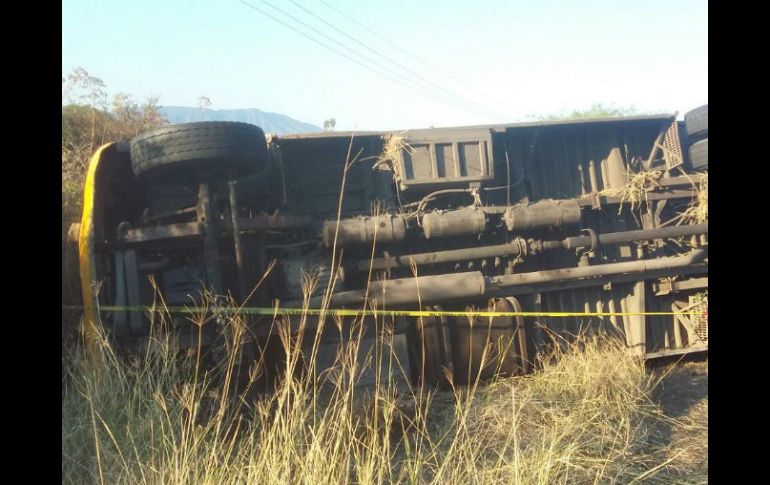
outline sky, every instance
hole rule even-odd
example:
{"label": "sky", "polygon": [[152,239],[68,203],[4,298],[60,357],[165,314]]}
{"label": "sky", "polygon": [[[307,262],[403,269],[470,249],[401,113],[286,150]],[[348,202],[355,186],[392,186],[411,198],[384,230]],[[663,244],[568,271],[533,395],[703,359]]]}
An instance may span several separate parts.
{"label": "sky", "polygon": [[590,107],[596,103],[650,113],[685,112],[708,102],[708,0],[647,0],[641,3],[612,0],[511,0],[505,1],[443,0],[402,1],[388,0],[62,0],[62,76],[79,66],[103,80],[109,93],[127,92],[138,99],[158,95],[161,105],[197,106],[199,96],[209,97],[212,109],[258,108],[321,126],[326,119],[335,118],[337,130],[384,130],[513,122]]}

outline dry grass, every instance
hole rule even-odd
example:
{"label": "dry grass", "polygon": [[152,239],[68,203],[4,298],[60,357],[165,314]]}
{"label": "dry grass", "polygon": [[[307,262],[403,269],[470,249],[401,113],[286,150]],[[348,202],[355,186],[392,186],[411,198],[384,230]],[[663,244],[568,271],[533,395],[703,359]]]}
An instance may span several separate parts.
{"label": "dry grass", "polygon": [[628,202],[632,211],[644,202],[647,203],[647,193],[659,186],[656,182],[660,179],[664,172],[661,170],[656,170],[633,172],[629,170],[627,174],[628,181],[623,187],[606,189],[600,192],[600,194],[612,197],[620,197],[620,202],[619,213],[622,212],[623,204]]}
{"label": "dry grass", "polygon": [[708,221],[708,173],[704,172],[699,182],[695,184],[696,196],[692,203],[684,213],[682,218],[686,221],[689,221],[693,223],[702,223]]}
{"label": "dry grass", "polygon": [[[647,202],[647,194],[659,186],[657,182],[662,176],[664,172],[660,170],[642,171],[636,172],[629,171],[627,175],[628,181],[623,187],[606,189],[600,192],[601,195],[620,198],[619,215],[622,211],[624,204],[628,203],[631,211]],[[708,221],[708,173],[704,172],[698,183],[693,182],[695,193],[695,197],[688,208],[681,215],[681,220],[685,223],[699,224]]]}
{"label": "dry grass", "polygon": [[412,147],[407,143],[402,135],[393,134],[387,138],[384,144],[382,152],[375,162],[374,167],[385,167],[393,172],[395,181],[398,183],[402,182],[401,166],[399,161],[403,150],[412,151]]}
{"label": "dry grass", "polygon": [[[213,363],[201,350],[185,357],[167,335],[157,331],[143,352],[118,356],[103,337],[98,355],[89,360],[79,349],[67,363],[62,400],[62,483],[156,484],[285,483],[632,483],[636,481],[667,483],[701,483],[706,480],[707,462],[703,462],[707,431],[703,420],[667,417],[653,396],[663,378],[654,376],[616,340],[585,337],[570,347],[555,346],[551,354],[542,357],[541,371],[528,377],[501,379],[487,385],[441,391],[404,386],[397,377],[401,364],[391,351],[392,339],[387,321],[366,322],[385,331],[373,353],[360,352],[363,332],[362,321],[348,327],[336,320],[325,323],[348,334],[331,369],[314,369],[314,356],[319,350],[318,334],[310,334],[311,349],[298,345],[309,321],[301,317],[299,335],[288,332],[288,322],[278,319],[272,322],[279,332],[285,360],[272,393],[255,393],[255,385],[268,369],[263,359],[244,369],[238,349],[248,333],[242,315],[202,314],[190,318],[201,331],[207,325],[216,325],[223,338]],[[393,136],[379,162],[397,168],[398,151],[409,145]],[[371,368],[381,369],[374,385],[363,388],[355,384]],[[168,315],[157,320],[155,329],[166,327]]]}
{"label": "dry grass", "polygon": [[[443,391],[403,387],[394,378],[399,363],[388,358],[388,333],[376,354],[387,370],[372,387],[360,388],[354,384],[375,356],[359,357],[360,325],[350,327],[351,342],[343,346],[331,371],[298,373],[300,351],[294,338],[282,331],[283,343],[288,359],[275,392],[256,394],[241,386],[235,393],[238,343],[244,334],[243,320],[232,315],[220,320],[228,342],[224,367],[206,367],[202,355],[181,359],[172,342],[158,336],[143,354],[119,359],[103,341],[98,366],[77,354],[70,365],[62,402],[62,475],[64,483],[537,483],[699,483],[706,480],[707,463],[702,461],[706,447],[706,421],[667,417],[652,396],[662,379],[650,373],[615,340],[586,337],[571,347],[558,349],[542,359],[542,370],[531,376],[498,380],[488,385]],[[249,382],[259,377],[260,366],[250,368]]]}

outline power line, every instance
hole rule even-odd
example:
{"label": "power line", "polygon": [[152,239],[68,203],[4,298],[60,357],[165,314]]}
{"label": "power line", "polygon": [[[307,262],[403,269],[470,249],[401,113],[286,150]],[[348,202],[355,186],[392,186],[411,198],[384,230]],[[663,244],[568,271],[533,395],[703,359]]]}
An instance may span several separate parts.
{"label": "power line", "polygon": [[[353,49],[314,27],[308,24],[266,0],[259,0],[263,3],[326,39],[341,47],[351,53],[379,67],[387,72],[391,72],[391,68]],[[484,114],[484,109],[466,102],[453,100],[452,98],[442,94],[433,92],[431,87],[412,79],[402,81],[412,84],[418,88],[424,90],[423,94],[427,94],[435,99],[438,99],[473,114]],[[485,116],[489,116],[488,112]]]}
{"label": "power line", "polygon": [[[401,80],[364,63],[302,31],[269,13],[244,0],[238,0],[243,4],[279,23],[289,29],[333,52],[364,68],[382,76],[401,86],[414,90],[453,107],[457,108],[475,115],[480,114],[476,111],[473,111],[463,106],[459,106],[450,100],[445,99],[418,85],[407,84]],[[263,0],[261,1],[278,10],[303,25],[307,25],[289,14]],[[366,58],[366,56],[356,53],[359,56]],[[314,31],[318,32],[315,28],[309,27]],[[347,51],[351,49],[346,47]],[[329,37],[322,33],[323,36]]]}
{"label": "power line", "polygon": [[[409,57],[433,69],[441,70],[442,69],[415,55],[407,49],[396,44],[386,36],[379,33],[329,3],[325,0],[317,0],[330,9],[349,20],[374,36],[382,40],[396,50]],[[489,100],[499,104],[506,104],[508,103],[492,96],[485,92],[480,90],[443,70],[447,77],[478,95],[486,98]]]}
{"label": "power line", "polygon": [[337,32],[376,55],[384,59],[404,71],[422,80],[433,88],[443,92],[448,96],[460,102],[472,107],[479,108],[495,116],[505,117],[502,113],[492,110],[450,90],[425,77],[377,50],[353,36],[344,31],[333,24],[294,0],[288,0],[293,4],[307,13],[333,29]]}

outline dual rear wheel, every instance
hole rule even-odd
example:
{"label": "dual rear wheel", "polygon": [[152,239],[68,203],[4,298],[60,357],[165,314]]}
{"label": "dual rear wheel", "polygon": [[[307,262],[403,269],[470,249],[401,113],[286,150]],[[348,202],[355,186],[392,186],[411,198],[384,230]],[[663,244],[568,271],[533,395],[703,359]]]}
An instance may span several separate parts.
{"label": "dual rear wheel", "polygon": [[265,135],[261,128],[248,123],[215,121],[179,124],[164,126],[139,135],[130,141],[131,162],[134,175],[141,179],[151,179],[156,182],[171,180],[177,183],[187,180],[194,181],[221,177],[238,178],[264,169],[268,164],[268,149]]}
{"label": "dual rear wheel", "polygon": [[708,168],[708,105],[703,105],[685,114],[684,122],[689,144],[688,152],[691,165],[693,170],[702,170]]}

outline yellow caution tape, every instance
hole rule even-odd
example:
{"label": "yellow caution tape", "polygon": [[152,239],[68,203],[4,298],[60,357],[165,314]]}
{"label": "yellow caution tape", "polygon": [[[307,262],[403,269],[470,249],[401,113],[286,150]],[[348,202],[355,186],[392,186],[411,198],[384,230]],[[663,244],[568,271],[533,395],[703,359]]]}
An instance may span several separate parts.
{"label": "yellow caution tape", "polygon": [[[211,307],[203,308],[174,306],[170,307],[122,306],[100,306],[97,310],[105,312],[129,312],[142,311],[175,314],[191,314],[214,313],[256,315],[274,316],[283,315],[295,316],[300,315],[333,315],[346,317],[367,316],[442,317],[600,317],[623,316],[661,316],[684,315],[708,315],[701,311],[679,312],[511,312],[475,311],[396,310],[333,309],[280,308],[260,307]],[[82,306],[68,305],[63,309],[82,309]]]}

